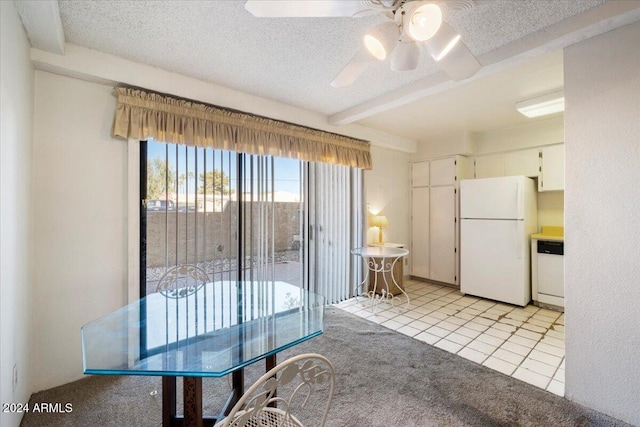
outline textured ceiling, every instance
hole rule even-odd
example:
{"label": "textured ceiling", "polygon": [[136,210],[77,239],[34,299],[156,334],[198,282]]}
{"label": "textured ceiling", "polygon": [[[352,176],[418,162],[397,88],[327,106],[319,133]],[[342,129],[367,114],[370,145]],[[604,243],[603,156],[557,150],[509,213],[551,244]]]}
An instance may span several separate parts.
{"label": "textured ceiling", "polygon": [[519,101],[530,99],[542,94],[556,92],[564,87],[563,59],[562,50],[554,52],[517,65],[501,73],[492,74],[469,82],[462,86],[426,97],[398,107],[392,111],[380,113],[359,121],[361,125],[384,130],[389,133],[403,136],[417,141],[434,140],[452,133],[471,131],[480,132],[526,124],[534,121],[547,120],[549,116],[534,119],[530,119],[517,112],[514,105]]}
{"label": "textured ceiling", "polygon": [[[361,38],[367,29],[386,20],[383,16],[376,15],[359,18],[301,18],[278,19],[255,18],[244,10],[244,1],[79,1],[60,0],[59,5],[66,41],[72,43],[211,82],[328,115],[339,112],[438,72],[438,67],[423,50],[418,70],[400,73],[390,71],[387,63],[374,64],[352,87],[337,89],[330,87],[329,83],[359,48]],[[489,52],[601,4],[607,0],[478,0],[476,9],[460,11],[444,9],[445,19],[461,33],[466,44],[476,56]]]}

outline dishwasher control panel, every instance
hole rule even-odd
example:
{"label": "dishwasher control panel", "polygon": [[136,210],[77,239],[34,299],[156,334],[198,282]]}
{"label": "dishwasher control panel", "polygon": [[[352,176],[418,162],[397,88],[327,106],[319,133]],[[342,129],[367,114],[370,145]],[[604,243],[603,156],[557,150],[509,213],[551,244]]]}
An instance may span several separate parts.
{"label": "dishwasher control panel", "polygon": [[560,255],[564,255],[564,241],[552,241],[538,240],[537,247],[537,253],[542,254]]}

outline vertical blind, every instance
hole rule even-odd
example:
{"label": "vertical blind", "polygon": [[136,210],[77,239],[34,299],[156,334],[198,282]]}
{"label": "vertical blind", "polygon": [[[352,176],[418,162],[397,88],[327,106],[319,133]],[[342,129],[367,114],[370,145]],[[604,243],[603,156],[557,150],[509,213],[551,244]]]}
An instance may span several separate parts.
{"label": "vertical blind", "polygon": [[305,275],[310,290],[325,296],[329,303],[335,303],[354,296],[355,285],[361,282],[362,271],[356,259],[350,252],[352,248],[361,246],[364,240],[362,225],[364,215],[362,177],[361,170],[338,165],[318,163],[310,163],[307,171],[308,183],[305,223],[305,228],[309,230],[309,243],[306,256]]}
{"label": "vertical blind", "polygon": [[[165,312],[172,320],[162,329],[157,327],[145,329],[142,339],[148,355],[170,345],[178,345],[199,334],[236,324],[241,316],[245,321],[274,312],[272,295],[280,280],[275,262],[276,242],[276,216],[274,158],[269,156],[254,156],[226,151],[147,141],[143,152],[146,158],[144,171],[146,209],[142,213],[144,228],[141,237],[141,264],[145,271],[141,295],[161,292],[165,297]],[[178,287],[182,286],[184,291],[171,292],[164,288],[167,276],[173,279],[176,268],[198,272],[197,277],[181,277]],[[299,212],[300,202],[294,201],[280,212]],[[243,313],[233,299],[241,296],[248,304]],[[242,286],[243,292],[238,291],[239,281],[260,282],[260,286]],[[299,218],[285,219],[296,222],[288,227],[300,232]],[[231,357],[222,353],[214,357]]]}
{"label": "vertical blind", "polygon": [[[276,220],[290,212],[299,213],[300,202],[280,203],[288,206],[276,210],[274,158],[270,156],[243,155],[233,152],[148,141],[146,183],[145,238],[142,243],[147,275],[143,295],[155,292],[154,284],[172,267],[187,264],[194,265],[206,272],[212,281],[257,280],[278,280],[275,264],[275,251],[290,248],[276,247]],[[300,232],[299,218],[289,216],[283,219],[294,224],[286,224],[286,228]],[[291,232],[285,235],[290,241],[293,236]]]}
{"label": "vertical blind", "polygon": [[[363,244],[363,195],[362,170],[340,165],[296,161],[301,188],[298,201],[286,203],[276,200],[278,168],[274,157],[243,154],[206,148],[160,143],[150,141],[147,162],[147,185],[146,234],[141,252],[145,254],[146,278],[141,295],[154,292],[157,281],[171,267],[189,263],[201,268],[213,282],[242,280],[259,281],[286,281],[324,295],[330,304],[353,296],[355,285],[361,281],[361,269],[349,250]],[[286,260],[282,260],[283,249],[290,254]],[[299,263],[297,275],[294,263]]]}
{"label": "vertical blind", "polygon": [[241,248],[244,261],[246,274],[241,277],[245,280],[256,281],[276,281],[275,258],[275,230],[276,224],[274,178],[274,164],[273,157],[267,156],[246,156],[243,166],[244,171],[243,175],[244,179],[242,190],[243,197],[242,210],[244,225],[242,231],[244,240]]}

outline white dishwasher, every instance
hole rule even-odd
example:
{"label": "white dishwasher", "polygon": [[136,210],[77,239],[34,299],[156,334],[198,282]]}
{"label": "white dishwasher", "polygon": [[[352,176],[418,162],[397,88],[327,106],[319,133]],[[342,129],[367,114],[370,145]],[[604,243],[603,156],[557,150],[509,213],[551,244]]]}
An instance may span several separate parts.
{"label": "white dishwasher", "polygon": [[532,263],[532,299],[540,304],[554,306],[552,307],[564,308],[564,241],[558,240],[544,240],[532,239],[532,246]]}

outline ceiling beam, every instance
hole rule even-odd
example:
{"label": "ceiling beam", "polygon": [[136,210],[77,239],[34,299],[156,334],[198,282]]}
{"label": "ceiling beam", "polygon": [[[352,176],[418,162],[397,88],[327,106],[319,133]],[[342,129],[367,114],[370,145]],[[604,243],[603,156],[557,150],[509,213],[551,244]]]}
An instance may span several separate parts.
{"label": "ceiling beam", "polygon": [[478,57],[484,68],[471,78],[463,81],[451,81],[444,72],[437,73],[358,105],[329,116],[329,122],[334,125],[345,125],[429,96],[446,91],[491,74],[504,71],[516,65],[541,55],[549,53],[614,29],[640,20],[640,0],[608,2],[568,19],[487,53]]}
{"label": "ceiling beam", "polygon": [[49,52],[62,55],[65,53],[65,38],[57,0],[45,0],[35,1],[15,0],[14,4],[23,24],[32,47]]}

